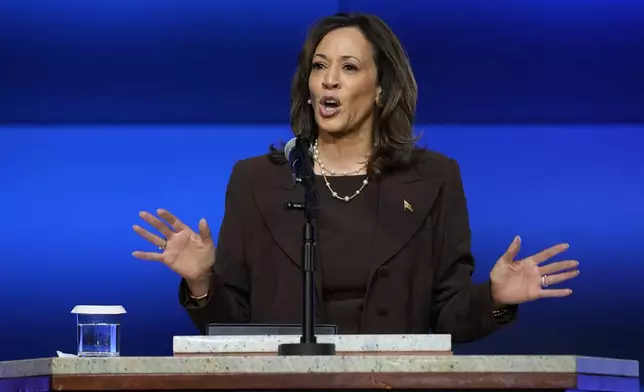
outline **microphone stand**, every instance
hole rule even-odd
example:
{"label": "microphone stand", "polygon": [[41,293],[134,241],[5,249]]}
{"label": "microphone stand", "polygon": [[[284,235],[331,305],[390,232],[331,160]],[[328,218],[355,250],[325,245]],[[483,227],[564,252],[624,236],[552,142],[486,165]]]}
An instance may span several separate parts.
{"label": "microphone stand", "polygon": [[302,335],[299,343],[285,343],[278,346],[278,355],[285,356],[312,356],[335,355],[335,343],[318,343],[315,334],[315,274],[316,236],[314,222],[318,215],[318,198],[314,182],[315,176],[313,172],[312,164],[309,159],[305,159],[310,168],[302,170],[304,175],[296,175],[296,181],[305,188],[305,203],[287,203],[284,207],[291,210],[303,210],[306,217],[302,232],[302,247],[301,264],[303,275],[303,303],[302,326]]}

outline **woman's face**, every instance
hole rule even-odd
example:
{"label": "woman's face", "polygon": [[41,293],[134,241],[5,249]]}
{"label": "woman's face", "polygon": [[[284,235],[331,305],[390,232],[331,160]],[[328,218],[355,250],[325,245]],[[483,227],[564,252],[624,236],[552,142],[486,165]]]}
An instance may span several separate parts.
{"label": "woman's face", "polygon": [[315,114],[315,119],[320,131],[327,132],[333,134],[371,130],[372,123],[373,109],[381,90],[377,82],[377,68],[375,63],[371,44],[357,28],[341,28],[330,32],[321,40],[314,53],[312,60],[312,70],[309,76],[309,87],[311,104]]}

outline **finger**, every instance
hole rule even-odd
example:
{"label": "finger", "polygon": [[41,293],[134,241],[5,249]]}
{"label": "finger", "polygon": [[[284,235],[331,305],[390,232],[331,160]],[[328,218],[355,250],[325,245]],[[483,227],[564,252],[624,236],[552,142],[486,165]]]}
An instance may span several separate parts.
{"label": "finger", "polygon": [[202,218],[199,222],[199,233],[202,239],[206,241],[212,241],[212,237],[210,229],[205,218]]}
{"label": "finger", "polygon": [[158,215],[164,219],[167,222],[177,231],[183,230],[187,227],[184,223],[175,216],[168,211],[163,209],[158,209],[157,211]]}
{"label": "finger", "polygon": [[542,298],[555,298],[564,297],[568,296],[572,294],[572,290],[568,289],[550,289],[546,290],[542,290],[539,296]]}
{"label": "finger", "polygon": [[174,232],[165,224],[153,215],[145,211],[139,213],[140,217],[148,223],[159,231],[164,237],[169,238]]}
{"label": "finger", "polygon": [[519,236],[515,236],[512,242],[506,251],[506,252],[502,257],[502,259],[506,262],[513,262],[519,252],[521,244],[521,239]]}
{"label": "finger", "polygon": [[575,271],[570,271],[562,273],[552,275],[548,275],[544,278],[545,284],[549,286],[553,285],[569,280],[578,276],[579,274],[579,270],[573,270]]}
{"label": "finger", "polygon": [[538,265],[564,251],[568,249],[569,245],[565,243],[548,248],[534,255],[530,256],[533,262]]}
{"label": "finger", "polygon": [[156,235],[151,233],[140,226],[138,225],[134,225],[133,230],[142,237],[150,242],[154,245],[158,247],[160,247],[164,245],[165,241],[164,239]]}
{"label": "finger", "polygon": [[539,268],[540,274],[542,275],[553,274],[559,272],[569,270],[578,267],[579,264],[578,261],[572,260],[563,261],[555,262],[543,266]]}
{"label": "finger", "polygon": [[163,254],[154,252],[147,252],[135,251],[131,254],[135,257],[139,259],[145,260],[152,261],[164,262],[164,259]]}

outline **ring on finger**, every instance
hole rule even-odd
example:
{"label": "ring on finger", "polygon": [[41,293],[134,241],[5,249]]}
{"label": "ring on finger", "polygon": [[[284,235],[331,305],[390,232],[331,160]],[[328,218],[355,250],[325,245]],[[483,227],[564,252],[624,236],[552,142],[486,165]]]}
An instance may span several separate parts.
{"label": "ring on finger", "polygon": [[164,237],[162,245],[159,246],[159,250],[164,251],[166,247],[167,243],[167,239],[165,238]]}
{"label": "ring on finger", "polygon": [[548,286],[548,284],[546,282],[547,274],[543,274],[545,275],[542,275],[541,280],[541,284],[543,288],[547,288]]}

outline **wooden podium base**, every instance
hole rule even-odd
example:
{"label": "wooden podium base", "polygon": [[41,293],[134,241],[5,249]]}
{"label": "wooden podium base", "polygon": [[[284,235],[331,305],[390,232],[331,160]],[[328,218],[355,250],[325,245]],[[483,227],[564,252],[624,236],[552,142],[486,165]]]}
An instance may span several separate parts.
{"label": "wooden podium base", "polygon": [[634,361],[587,357],[561,356],[415,356],[399,356],[261,357],[178,357],[127,357],[103,359],[73,358],[58,358],[0,362],[0,391],[155,391],[247,391],[322,390],[326,391],[355,390],[363,391],[382,390],[435,390],[592,391],[639,392],[639,363]]}

